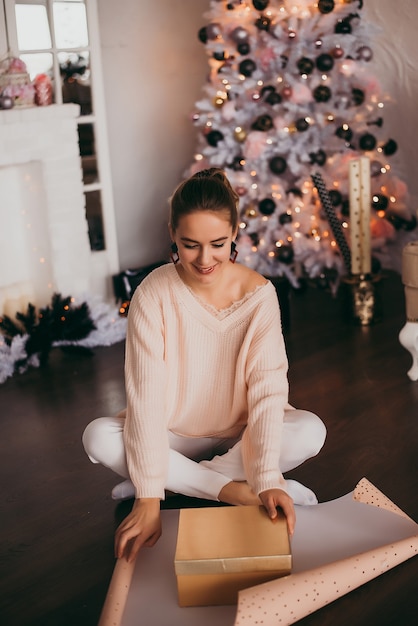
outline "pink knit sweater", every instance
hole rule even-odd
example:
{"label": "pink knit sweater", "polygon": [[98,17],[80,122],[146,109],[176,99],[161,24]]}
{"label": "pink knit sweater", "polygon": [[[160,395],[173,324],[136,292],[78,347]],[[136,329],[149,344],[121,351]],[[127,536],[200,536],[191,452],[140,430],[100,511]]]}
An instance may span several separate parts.
{"label": "pink knit sweater", "polygon": [[256,493],[272,488],[286,488],[279,467],[279,460],[283,417],[288,398],[287,361],[281,328],[280,313],[275,289],[270,282],[258,288],[220,316],[199,301],[180,278],[173,264],[167,264],[153,271],[136,289],[129,308],[125,367],[127,402],[127,410],[124,436],[129,472],[136,489],[136,497],[163,497],[168,465],[168,430],[185,437],[235,437],[244,430],[242,440],[243,460],[248,482]]}

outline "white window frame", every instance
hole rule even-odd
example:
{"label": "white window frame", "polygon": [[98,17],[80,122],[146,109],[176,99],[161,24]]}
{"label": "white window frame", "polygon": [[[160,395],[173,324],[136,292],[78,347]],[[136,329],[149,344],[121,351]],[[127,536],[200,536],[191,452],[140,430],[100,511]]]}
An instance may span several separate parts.
{"label": "white window frame", "polygon": [[[83,51],[88,51],[90,56],[91,82],[91,87],[93,106],[93,113],[89,115],[78,116],[78,124],[93,124],[95,136],[95,151],[97,159],[98,182],[83,185],[84,192],[99,191],[101,195],[102,218],[105,242],[105,250],[92,250],[92,258],[94,270],[100,278],[105,279],[120,272],[116,231],[116,225],[107,132],[107,128],[102,67],[97,0],[84,0],[86,10],[89,39],[88,46],[82,48]],[[18,45],[15,12],[15,5],[19,0],[3,0],[3,6],[0,4],[0,58],[4,58],[8,53],[17,57],[22,53],[40,52],[31,50],[20,51]],[[53,0],[20,0],[26,4],[45,4],[49,18],[52,42],[52,47],[44,51],[52,53],[55,90],[55,102],[58,106],[63,104],[62,91],[59,87],[60,83],[60,71],[58,59],[58,53],[61,49],[56,48],[52,15],[52,8]],[[7,38],[9,42],[9,50],[6,49]],[[70,51],[78,52],[77,48]]]}

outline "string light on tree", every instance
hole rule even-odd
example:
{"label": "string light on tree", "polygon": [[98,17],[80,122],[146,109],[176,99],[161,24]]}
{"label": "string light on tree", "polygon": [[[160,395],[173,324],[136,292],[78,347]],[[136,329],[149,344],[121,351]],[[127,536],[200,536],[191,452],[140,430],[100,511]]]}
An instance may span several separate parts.
{"label": "string light on tree", "polygon": [[374,24],[367,23],[362,13],[363,1],[322,0],[285,3],[281,0],[232,0],[226,3],[212,0],[198,36],[207,53],[210,70],[209,80],[204,84],[202,98],[197,102],[193,123],[196,130],[199,156],[186,174],[211,166],[223,167],[240,197],[241,224],[239,234],[240,260],[267,276],[286,276],[295,287],[301,274],[323,282],[326,275],[336,281],[347,270],[339,241],[332,233],[329,218],[314,189],[312,174],[319,173],[331,200],[333,212],[343,231],[350,232],[350,198],[349,161],[367,156],[370,163],[370,229],[372,254],[379,254],[379,248],[414,226],[414,217],[407,190],[389,162],[399,151],[396,139],[386,134],[383,116],[384,100],[372,72]]}

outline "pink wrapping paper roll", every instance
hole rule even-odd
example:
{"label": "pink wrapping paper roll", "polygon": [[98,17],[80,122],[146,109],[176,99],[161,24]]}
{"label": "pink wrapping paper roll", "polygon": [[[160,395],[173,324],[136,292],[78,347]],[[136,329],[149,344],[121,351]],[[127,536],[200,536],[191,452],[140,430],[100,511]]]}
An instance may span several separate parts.
{"label": "pink wrapping paper roll", "polygon": [[[251,626],[259,624],[280,624],[280,626],[289,626],[294,623],[412,557],[418,554],[418,524],[417,533],[412,536],[390,544],[306,571],[250,588],[239,593],[238,607],[235,626]],[[390,511],[410,520],[410,518],[369,482],[363,478],[358,484],[353,495],[354,500]]]}
{"label": "pink wrapping paper roll", "polygon": [[410,242],[404,247],[402,257],[402,281],[404,285],[406,305],[406,316],[408,321],[413,322],[418,322],[418,241],[416,242]]}
{"label": "pink wrapping paper roll", "polygon": [[260,624],[280,624],[280,626],[287,626],[294,623],[380,575],[418,553],[418,535],[413,538],[408,539],[339,561],[310,571],[297,574],[269,583],[248,589],[239,593],[239,601],[235,626],[254,626]]}
{"label": "pink wrapping paper roll", "polygon": [[135,566],[135,562],[128,563],[125,559],[117,559],[113,574],[101,615],[98,626],[111,626],[120,625],[122,620],[124,610],[130,587],[133,573]]}

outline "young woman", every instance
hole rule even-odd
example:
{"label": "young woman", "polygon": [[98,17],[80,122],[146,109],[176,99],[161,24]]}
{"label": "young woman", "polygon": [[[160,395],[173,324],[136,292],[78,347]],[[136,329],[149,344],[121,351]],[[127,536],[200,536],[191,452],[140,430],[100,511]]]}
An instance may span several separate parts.
{"label": "young woman", "polygon": [[83,436],[84,447],[91,460],[107,466],[126,479],[112,491],[114,499],[135,497],[133,509],[116,531],[115,556],[133,560],[143,545],[154,545],[161,533],[160,502],[167,491],[239,505],[263,504],[272,520],[277,516],[276,506],[283,509],[291,535],[295,524],[294,504],[313,504],[317,502],[314,492],[295,481],[285,480],[282,475],[318,453],[325,440],[325,426],[315,414],[290,407],[288,403],[287,363],[277,296],[273,285],[261,275],[235,261],[235,239],[238,228],[238,198],[222,170],[212,168],[195,174],[176,189],[171,200],[169,228],[172,244],[172,263],[157,268],[137,287],[129,307],[125,365],[127,410],[115,418],[100,418],[88,425]]}

